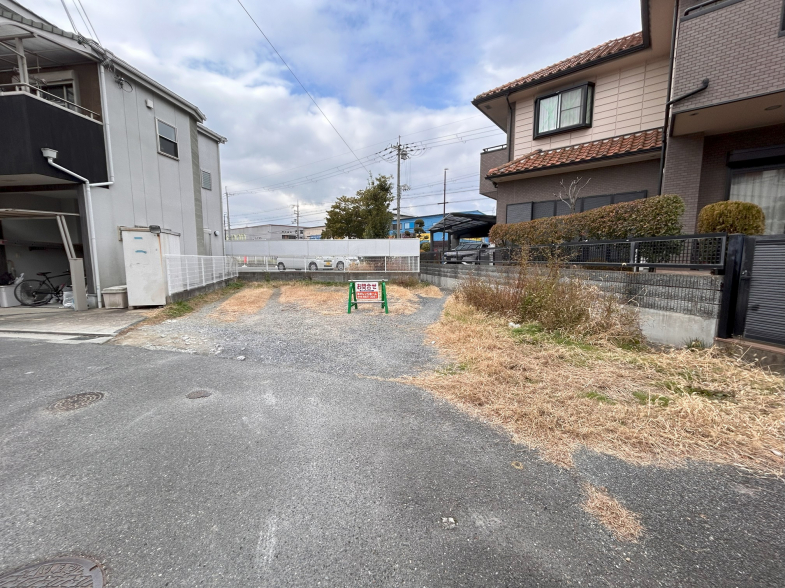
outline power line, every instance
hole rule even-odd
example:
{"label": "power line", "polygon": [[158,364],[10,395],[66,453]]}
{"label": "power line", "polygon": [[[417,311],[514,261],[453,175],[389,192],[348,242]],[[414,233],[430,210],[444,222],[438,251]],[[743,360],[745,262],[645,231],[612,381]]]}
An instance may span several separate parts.
{"label": "power line", "polygon": [[84,14],[84,18],[88,19],[87,20],[86,25],[92,32],[99,44],[101,43],[96,30],[92,24],[91,20],[86,10],[83,5],[81,0],[76,0],[76,1]]}
{"label": "power line", "polygon": [[278,56],[304,91],[308,96],[322,115],[327,121],[349,150],[366,171],[369,171],[362,162],[323,111],[310,93],[296,75],[291,68],[278,51],[264,32],[251,15],[243,4],[241,0],[237,0],[240,5],[253,23],[266,40],[273,50]]}

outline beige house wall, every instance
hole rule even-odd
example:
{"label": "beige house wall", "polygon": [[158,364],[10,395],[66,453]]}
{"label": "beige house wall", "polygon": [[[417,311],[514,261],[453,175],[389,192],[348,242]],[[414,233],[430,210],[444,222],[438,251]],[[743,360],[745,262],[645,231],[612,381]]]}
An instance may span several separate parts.
{"label": "beige house wall", "polygon": [[595,82],[595,92],[592,127],[555,135],[536,140],[533,139],[534,110],[535,95],[524,97],[515,102],[514,159],[537,149],[553,149],[646,130],[662,126],[664,118],[668,76],[668,58],[657,58],[631,67],[621,68],[599,75],[587,76],[571,85],[587,82]]}

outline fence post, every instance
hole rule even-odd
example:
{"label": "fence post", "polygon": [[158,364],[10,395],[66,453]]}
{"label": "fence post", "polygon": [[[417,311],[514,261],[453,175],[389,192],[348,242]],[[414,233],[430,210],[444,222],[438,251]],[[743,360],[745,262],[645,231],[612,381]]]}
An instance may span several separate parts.
{"label": "fence post", "polygon": [[387,271],[387,256],[385,256],[384,259],[384,268],[385,274]]}
{"label": "fence post", "polygon": [[733,334],[738,294],[742,260],[744,251],[744,236],[740,234],[728,235],[724,274],[720,307],[720,314],[718,323],[717,336],[721,338],[730,338]]}

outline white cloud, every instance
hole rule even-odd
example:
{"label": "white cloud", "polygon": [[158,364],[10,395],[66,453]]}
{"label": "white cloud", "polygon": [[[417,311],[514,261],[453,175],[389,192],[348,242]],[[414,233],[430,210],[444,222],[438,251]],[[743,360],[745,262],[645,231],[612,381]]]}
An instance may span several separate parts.
{"label": "white cloud", "polygon": [[[278,3],[244,0],[245,5],[311,92],[340,133],[361,158],[383,148],[401,134],[407,142],[492,126],[469,102],[476,94],[640,27],[639,1],[600,0],[592,3],[570,0],[481,3],[465,0],[435,0],[431,2],[294,0]],[[290,181],[343,164],[352,167],[354,158],[283,66],[235,0],[101,2],[82,0],[105,47],[198,106],[208,117],[207,125],[230,139],[222,149],[223,180],[232,192]],[[231,206],[234,219],[289,221],[288,209],[275,210],[300,200],[305,212],[323,211],[322,203],[364,187],[367,171],[359,169],[323,181],[233,197]],[[500,131],[478,140],[435,148],[410,162],[410,174],[402,178],[413,186],[440,182],[443,168],[450,167],[450,178],[475,174],[468,183],[451,182],[452,189],[472,189],[478,179],[480,149],[505,141]],[[70,27],[59,0],[24,0],[30,9],[69,31]],[[472,191],[451,195],[449,209],[494,211],[495,203]],[[394,165],[383,162],[366,166],[374,173],[394,173]],[[437,203],[439,194],[405,199],[408,204]],[[416,215],[440,212],[440,205],[408,209]],[[421,195],[439,192],[439,185],[418,190]],[[318,224],[320,215],[307,216],[304,224]],[[77,17],[77,26],[86,29]]]}

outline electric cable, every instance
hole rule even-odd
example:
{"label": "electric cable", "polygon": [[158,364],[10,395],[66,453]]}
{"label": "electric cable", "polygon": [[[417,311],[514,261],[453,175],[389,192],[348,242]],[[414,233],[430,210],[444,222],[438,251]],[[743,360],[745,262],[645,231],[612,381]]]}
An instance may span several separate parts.
{"label": "electric cable", "polygon": [[240,5],[253,23],[266,40],[270,46],[280,59],[311,100],[322,115],[327,121],[349,150],[366,171],[369,171],[358,157],[321,108],[296,75],[291,68],[278,51],[267,36],[248,11],[241,0],[236,0]]}

